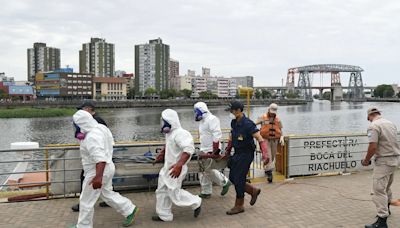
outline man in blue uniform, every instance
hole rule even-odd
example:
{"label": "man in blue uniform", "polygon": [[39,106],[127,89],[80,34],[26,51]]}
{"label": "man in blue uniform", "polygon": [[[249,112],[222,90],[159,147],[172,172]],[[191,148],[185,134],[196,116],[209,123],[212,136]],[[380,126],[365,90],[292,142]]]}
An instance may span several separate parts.
{"label": "man in blue uniform", "polygon": [[[243,112],[243,104],[237,101],[235,101],[230,103],[228,110],[230,111],[230,117],[232,118],[231,125],[231,135],[226,148],[224,158],[229,158],[228,165],[230,169],[229,179],[234,184],[236,192],[236,197],[235,206],[225,213],[232,215],[244,212],[244,192],[248,193],[251,197],[250,204],[252,207],[256,202],[257,198],[261,191],[259,188],[257,188],[246,182],[246,178],[251,164],[254,158],[254,152],[256,148],[254,141],[255,138],[259,142],[262,153],[263,162],[267,164],[269,160],[267,150],[267,142],[262,137],[259,132],[259,130],[256,126],[255,123],[246,117]],[[235,154],[231,156],[231,149],[234,148]]]}

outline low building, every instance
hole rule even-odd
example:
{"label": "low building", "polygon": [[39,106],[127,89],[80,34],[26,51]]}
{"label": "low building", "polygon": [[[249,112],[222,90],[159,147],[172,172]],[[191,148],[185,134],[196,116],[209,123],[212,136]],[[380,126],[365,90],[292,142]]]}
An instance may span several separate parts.
{"label": "low building", "polygon": [[0,82],[14,82],[14,77],[7,77],[5,73],[4,72],[0,72]]}
{"label": "low building", "polygon": [[8,95],[8,86],[4,85],[4,83],[2,82],[0,82],[0,95],[4,94],[7,95]]}
{"label": "low building", "polygon": [[94,85],[93,88],[93,99],[96,100],[106,101],[107,100],[126,100],[127,96],[127,81],[125,78],[105,77],[95,77],[93,80]]}
{"label": "low building", "polygon": [[35,76],[35,84],[36,94],[38,98],[52,98],[73,99],[77,98],[84,99],[92,99],[92,94],[93,74],[87,73],[73,73],[72,69],[68,70],[64,69],[53,71],[54,72],[37,73]]}
{"label": "low building", "polygon": [[233,77],[231,78],[236,80],[236,85],[238,86],[245,87],[249,87],[253,88],[254,86],[254,80],[253,76],[244,76],[240,77]]}
{"label": "low building", "polygon": [[192,95],[190,96],[197,98],[195,97],[199,97],[201,92],[203,92],[207,91],[207,78],[199,77],[192,77],[191,81],[192,87]]}
{"label": "low building", "polygon": [[181,77],[179,76],[177,77],[171,77],[169,81],[170,84],[169,87],[171,89],[179,91],[181,86]]}
{"label": "low building", "polygon": [[229,91],[229,95],[227,95],[231,98],[232,98],[236,97],[238,92],[238,88],[237,81],[235,79],[231,78],[229,78],[229,85],[228,83]]}
{"label": "low building", "polygon": [[184,76],[180,76],[172,78],[171,77],[170,84],[170,88],[176,90],[176,91],[187,90],[192,90],[192,77],[186,75]]}
{"label": "low building", "polygon": [[20,100],[26,101],[27,100],[33,100],[35,97],[34,91],[32,86],[28,85],[12,85],[8,87],[8,92],[9,96],[14,97],[15,97]]}
{"label": "low building", "polygon": [[187,76],[192,77],[196,77],[196,72],[197,71],[188,69],[187,72]]}
{"label": "low building", "polygon": [[135,87],[135,78],[133,73],[126,73],[122,75],[122,78],[125,78],[127,81],[127,91],[129,92],[130,89],[134,89]]}
{"label": "low building", "polygon": [[124,74],[126,74],[126,71],[120,70],[118,70],[114,72],[114,76],[117,77],[123,77]]}
{"label": "low building", "polygon": [[202,77],[211,77],[211,75],[210,68],[202,67]]}
{"label": "low building", "polygon": [[180,85],[179,90],[192,90],[192,81],[193,77],[187,76],[180,76]]}

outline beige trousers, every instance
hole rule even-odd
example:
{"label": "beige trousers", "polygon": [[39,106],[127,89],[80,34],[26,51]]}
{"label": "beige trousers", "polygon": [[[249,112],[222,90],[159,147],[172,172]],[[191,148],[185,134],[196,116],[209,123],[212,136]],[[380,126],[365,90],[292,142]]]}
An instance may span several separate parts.
{"label": "beige trousers", "polygon": [[264,170],[267,171],[273,171],[275,168],[275,162],[276,158],[277,148],[279,141],[279,139],[267,139],[268,146],[267,149],[268,149],[269,163],[264,166]]}
{"label": "beige trousers", "polygon": [[380,165],[376,165],[373,172],[373,192],[374,194],[372,198],[373,201],[376,206],[377,212],[378,217],[389,217],[388,205],[392,199],[392,195],[391,186],[393,182],[394,173],[398,166]]}

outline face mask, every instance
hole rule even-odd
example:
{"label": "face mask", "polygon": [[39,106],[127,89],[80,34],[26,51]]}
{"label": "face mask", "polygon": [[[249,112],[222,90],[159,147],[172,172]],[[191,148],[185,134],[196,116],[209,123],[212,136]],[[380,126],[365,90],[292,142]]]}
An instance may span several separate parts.
{"label": "face mask", "polygon": [[194,113],[195,121],[201,121],[203,118],[203,112],[197,108],[194,110]]}
{"label": "face mask", "polygon": [[75,127],[75,133],[76,131],[75,138],[77,138],[79,140],[83,140],[85,138],[85,134],[81,132],[79,126],[74,123],[73,122],[73,126]]}
{"label": "face mask", "polygon": [[236,120],[236,116],[234,114],[230,113],[229,116],[230,118],[234,120],[235,118]]}
{"label": "face mask", "polygon": [[168,122],[163,119],[161,119],[161,133],[167,134],[168,133],[171,131],[171,126]]}

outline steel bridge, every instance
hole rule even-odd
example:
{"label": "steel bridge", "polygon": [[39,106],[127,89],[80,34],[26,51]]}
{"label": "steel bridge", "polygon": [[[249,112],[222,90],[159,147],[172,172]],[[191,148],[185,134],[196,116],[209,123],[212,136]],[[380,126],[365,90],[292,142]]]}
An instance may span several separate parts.
{"label": "steel bridge", "polygon": [[[323,74],[331,74],[331,84],[330,88],[332,92],[331,100],[343,100],[343,89],[340,76],[340,73],[345,72],[350,73],[350,78],[347,89],[348,89],[348,100],[358,101],[365,100],[364,89],[361,72],[365,71],[361,67],[357,66],[348,65],[340,64],[320,64],[318,65],[312,65],[297,67],[292,68],[288,69],[286,85],[286,89],[293,92],[296,90],[300,92],[301,96],[305,99],[309,101],[313,101],[312,93],[312,89],[320,89],[320,92],[324,88],[322,85],[317,88],[312,86],[312,74],[318,73]],[[295,76],[298,75],[298,82],[296,87],[295,85]]]}

